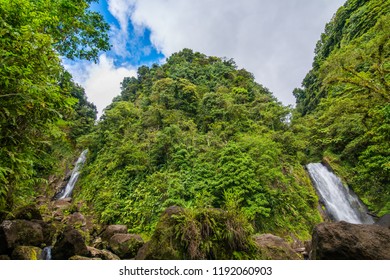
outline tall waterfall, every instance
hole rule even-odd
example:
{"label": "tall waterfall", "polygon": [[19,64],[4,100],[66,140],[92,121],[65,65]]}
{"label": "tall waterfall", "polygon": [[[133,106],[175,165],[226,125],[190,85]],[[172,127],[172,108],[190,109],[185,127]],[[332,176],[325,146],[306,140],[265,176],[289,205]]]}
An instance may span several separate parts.
{"label": "tall waterfall", "polygon": [[77,161],[73,170],[72,171],[71,176],[67,184],[64,189],[63,189],[59,195],[58,199],[63,199],[71,196],[73,189],[77,181],[80,174],[80,170],[86,160],[86,155],[88,151],[87,149],[82,152]]}
{"label": "tall waterfall", "polygon": [[342,220],[350,223],[359,224],[371,224],[375,221],[367,214],[367,210],[364,204],[363,204],[352,190],[342,184],[341,180],[333,173],[321,163],[311,163],[306,166],[310,176],[319,195],[321,200],[325,207],[328,214],[333,220],[338,221]]}

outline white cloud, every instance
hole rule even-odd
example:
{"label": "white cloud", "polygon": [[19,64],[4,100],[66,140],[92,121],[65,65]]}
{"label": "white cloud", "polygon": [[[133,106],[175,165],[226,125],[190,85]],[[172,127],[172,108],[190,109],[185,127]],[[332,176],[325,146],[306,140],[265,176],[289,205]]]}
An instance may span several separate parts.
{"label": "white cloud", "polygon": [[[245,68],[253,73],[258,81],[268,88],[285,104],[295,104],[292,92],[293,88],[299,87],[302,80],[311,66],[315,45],[324,29],[325,23],[329,21],[338,8],[346,0],[291,0],[287,1],[275,0],[230,0],[199,0],[195,1],[187,0],[178,1],[174,0],[133,0],[126,3],[133,8],[126,14],[131,17],[133,24],[146,27],[151,30],[151,40],[155,47],[167,56],[186,47],[206,54],[222,57],[234,58],[239,67]],[[125,1],[111,0],[108,2],[120,4]]]}
{"label": "white cloud", "polygon": [[99,57],[99,63],[95,64],[90,62],[85,62],[73,64],[65,64],[66,69],[72,74],[76,82],[83,86],[88,97],[88,100],[92,102],[97,106],[98,112],[98,117],[100,117],[105,107],[111,103],[112,99],[120,94],[120,84],[123,80],[124,77],[129,77],[138,75],[135,68],[131,67],[115,67],[113,59],[109,58],[104,54]]}
{"label": "white cloud", "polygon": [[118,20],[120,27],[121,30],[125,33],[127,32],[129,20],[129,16],[131,13],[134,7],[134,1],[130,0],[108,0],[108,9],[111,14]]}
{"label": "white cloud", "polygon": [[[109,10],[120,25],[112,25],[111,38],[113,49],[110,55],[123,58],[129,58],[150,52],[147,46],[142,45],[138,36],[141,36],[145,28],[150,29],[152,45],[167,57],[173,53],[185,48],[190,48],[214,56],[233,58],[239,67],[243,67],[254,74],[257,81],[272,90],[276,97],[285,104],[295,104],[292,89],[298,87],[311,66],[315,45],[328,21],[345,0],[239,0],[122,0],[108,0]],[[135,67],[116,67],[112,58],[102,55],[98,64],[88,62],[66,63],[66,67],[73,75],[76,81],[84,87],[88,97],[98,108],[100,116],[105,107],[111,103],[112,99],[120,93],[120,84],[125,76],[136,76]],[[134,29],[129,35],[130,19]]]}

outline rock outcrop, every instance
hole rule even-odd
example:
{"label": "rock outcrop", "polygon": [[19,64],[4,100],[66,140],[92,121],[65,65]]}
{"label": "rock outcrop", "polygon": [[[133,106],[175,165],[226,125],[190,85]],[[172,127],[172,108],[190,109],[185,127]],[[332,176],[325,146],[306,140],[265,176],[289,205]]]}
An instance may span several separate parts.
{"label": "rock outcrop", "polygon": [[311,259],[324,260],[379,260],[390,259],[390,229],[377,225],[362,225],[352,224],[342,221],[343,222],[331,223],[322,223],[317,225],[314,230],[312,238],[312,244]]}

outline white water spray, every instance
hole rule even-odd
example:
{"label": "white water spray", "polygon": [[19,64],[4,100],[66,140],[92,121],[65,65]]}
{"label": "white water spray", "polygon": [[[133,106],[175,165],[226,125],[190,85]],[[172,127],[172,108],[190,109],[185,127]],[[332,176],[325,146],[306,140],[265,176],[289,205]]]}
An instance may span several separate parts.
{"label": "white water spray", "polygon": [[86,155],[88,151],[89,150],[84,150],[81,154],[77,161],[73,170],[71,174],[70,180],[68,182],[66,186],[62,191],[58,199],[63,199],[71,196],[73,189],[77,181],[80,174],[80,170],[86,160]]}
{"label": "white water spray", "polygon": [[336,221],[340,221],[342,220],[350,223],[359,224],[371,224],[375,221],[367,214],[367,210],[364,204],[363,204],[352,190],[342,184],[341,180],[333,173],[321,163],[311,163],[306,166],[310,176],[319,195],[321,200],[325,207],[327,212],[332,219]]}

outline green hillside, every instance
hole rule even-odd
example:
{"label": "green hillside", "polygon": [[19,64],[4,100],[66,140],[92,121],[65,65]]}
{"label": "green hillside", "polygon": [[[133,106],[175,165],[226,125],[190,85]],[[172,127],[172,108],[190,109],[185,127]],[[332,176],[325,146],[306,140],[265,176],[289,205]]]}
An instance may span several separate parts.
{"label": "green hillside", "polygon": [[306,153],[312,158],[317,159],[324,157],[330,162],[332,166],[360,196],[373,212],[384,214],[390,212],[390,104],[390,2],[381,0],[359,1],[353,0],[348,2],[338,10],[331,22],[327,26],[317,45],[313,68],[307,75],[303,82],[303,88],[294,90],[297,101],[297,113],[294,123],[302,129],[302,138],[308,140]]}
{"label": "green hillside", "polygon": [[313,225],[321,220],[316,210],[317,199],[303,168],[298,161],[294,147],[289,141],[290,133],[287,118],[290,111],[278,103],[268,90],[255,82],[253,76],[244,69],[238,69],[232,60],[227,61],[216,57],[211,57],[186,49],[173,55],[162,66],[140,67],[137,78],[126,78],[122,84],[122,93],[106,110],[94,132],[80,139],[82,146],[90,149],[89,161],[80,185],[77,200],[88,202],[103,223],[125,223],[134,232],[152,232],[162,211],[172,205],[198,210],[206,208],[221,208],[244,216],[253,226],[256,232],[271,231],[308,238]]}

